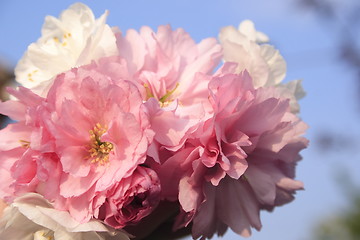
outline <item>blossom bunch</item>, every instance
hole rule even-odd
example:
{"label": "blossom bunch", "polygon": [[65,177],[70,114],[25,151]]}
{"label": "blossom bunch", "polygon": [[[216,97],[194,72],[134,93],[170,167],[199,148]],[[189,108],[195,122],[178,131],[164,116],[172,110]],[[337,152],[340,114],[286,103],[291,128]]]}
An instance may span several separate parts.
{"label": "blossom bunch", "polygon": [[[222,28],[218,39],[208,38],[197,43],[182,29],[173,30],[169,25],[161,26],[155,31],[145,26],[138,31],[131,29],[125,33],[106,24],[107,11],[98,20],[85,4],[76,3],[63,12],[59,18],[46,17],[39,41],[31,44],[15,69],[16,79],[22,86],[7,90],[14,98],[0,104],[0,113],[8,116],[15,121],[0,131],[0,198],[9,204],[0,223],[0,237],[8,239],[113,239],[145,238],[169,222],[173,232],[184,229],[196,239],[209,239],[215,234],[222,235],[229,228],[242,236],[250,236],[252,227],[260,231],[261,223],[259,214],[261,210],[270,210],[293,200],[295,192],[303,188],[303,184],[295,179],[295,166],[301,158],[299,152],[307,146],[307,141],[303,136],[307,127],[300,118],[298,101],[304,94],[299,80],[283,83],[287,65],[277,49],[268,44],[269,40],[265,34],[257,31],[251,21],[243,21],[237,29],[231,26]],[[28,220],[32,223],[26,229],[22,229]]]}

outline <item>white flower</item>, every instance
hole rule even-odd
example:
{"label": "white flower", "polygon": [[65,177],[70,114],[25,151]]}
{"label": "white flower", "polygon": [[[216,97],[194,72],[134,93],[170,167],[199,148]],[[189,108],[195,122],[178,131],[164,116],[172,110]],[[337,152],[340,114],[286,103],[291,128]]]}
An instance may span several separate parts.
{"label": "white flower", "polygon": [[105,24],[108,12],[105,12],[100,18],[95,19],[92,10],[82,3],[77,3],[70,6],[67,10],[63,11],[58,19],[48,15],[42,28],[42,35],[37,42],[30,45],[23,57],[19,62],[15,70],[16,80],[24,86],[43,96],[46,94],[48,86],[52,83],[51,79],[60,73],[68,70],[72,68],[87,64],[101,57],[116,55],[117,51],[116,38],[111,28]]}
{"label": "white flower", "polygon": [[257,43],[265,43],[269,42],[269,39],[267,35],[263,33],[256,30],[255,27],[254,23],[250,20],[243,20],[239,25],[238,30],[241,34],[245,35],[248,39]]}
{"label": "white flower", "polygon": [[246,20],[241,23],[237,29],[232,26],[228,26],[221,29],[219,36],[219,39],[223,48],[223,57],[225,62],[234,62],[238,64],[237,73],[247,70],[251,76],[255,87],[269,87],[273,86],[277,87],[282,96],[290,99],[291,111],[295,113],[299,112],[299,107],[297,100],[303,97],[305,94],[301,85],[301,80],[292,81],[286,84],[280,83],[284,80],[286,73],[286,62],[277,50],[272,45],[266,44],[269,40],[269,39],[264,33],[256,31],[254,23],[248,20]]}
{"label": "white flower", "polygon": [[40,195],[35,193],[29,193],[16,199],[10,206],[5,209],[4,214],[0,221],[0,239],[13,240],[98,240],[129,240],[128,235],[123,232],[112,230],[101,223],[101,222],[94,220],[81,224],[73,219],[68,212],[64,211],[55,210],[49,202]]}

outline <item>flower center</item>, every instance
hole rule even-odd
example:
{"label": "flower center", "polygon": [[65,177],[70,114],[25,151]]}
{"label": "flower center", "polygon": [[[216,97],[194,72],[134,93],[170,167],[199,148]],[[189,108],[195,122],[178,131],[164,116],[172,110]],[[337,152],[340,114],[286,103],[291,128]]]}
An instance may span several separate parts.
{"label": "flower center", "polygon": [[63,47],[64,47],[69,43],[65,40],[69,40],[72,36],[72,34],[70,33],[64,33],[62,37],[60,38],[55,36],[54,38],[53,36],[53,40],[58,44],[59,44]]}
{"label": "flower center", "polygon": [[105,142],[101,141],[101,137],[107,130],[107,126],[103,126],[99,123],[97,123],[93,129],[89,131],[91,144],[90,142],[90,147],[89,154],[90,152],[91,163],[97,163],[103,165],[108,162],[109,162],[109,154],[113,149],[113,144],[109,142]]}
{"label": "flower center", "polygon": [[54,240],[54,236],[53,231],[46,229],[47,230],[43,229],[45,230],[40,230],[35,232],[34,235],[34,240]]}
{"label": "flower center", "polygon": [[29,81],[34,82],[33,76],[37,74],[39,71],[40,70],[35,69],[37,70],[34,70],[28,73],[27,76]]}
{"label": "flower center", "polygon": [[25,140],[19,140],[19,141],[21,145],[21,147],[26,148],[30,148],[30,142]]}
{"label": "flower center", "polygon": [[[161,107],[165,107],[169,105],[174,99],[171,98],[173,93],[175,92],[179,85],[179,83],[177,83],[175,87],[171,90],[167,90],[165,94],[161,97],[158,100]],[[144,84],[144,86],[146,90],[147,97],[146,101],[147,100],[152,97],[155,97],[150,88],[148,85],[149,84]]]}

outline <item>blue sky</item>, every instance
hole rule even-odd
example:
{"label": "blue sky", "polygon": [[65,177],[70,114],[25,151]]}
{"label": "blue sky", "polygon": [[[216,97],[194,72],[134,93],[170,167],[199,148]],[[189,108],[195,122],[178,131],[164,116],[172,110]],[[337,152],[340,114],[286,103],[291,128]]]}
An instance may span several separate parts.
{"label": "blue sky", "polygon": [[[273,213],[262,213],[263,227],[262,232],[256,233],[249,239],[266,240],[272,239],[305,240],[311,239],[311,232],[317,221],[337,213],[346,206],[347,199],[336,179],[343,171],[355,182],[360,182],[360,178],[357,172],[360,167],[358,142],[352,144],[356,147],[351,150],[338,149],[330,153],[321,152],[315,146],[315,135],[321,131],[329,131],[346,135],[359,136],[360,130],[358,122],[360,115],[356,110],[358,106],[354,84],[355,73],[337,59],[336,42],[332,33],[332,26],[322,24],[314,14],[302,10],[294,1],[284,0],[261,1],[257,0],[187,0],[177,1],[155,0],[136,0],[130,1],[118,0],[82,1],[91,7],[98,18],[107,8],[111,12],[107,22],[111,26],[118,26],[123,32],[130,28],[138,29],[145,24],[155,29],[162,24],[169,24],[174,28],[182,27],[197,41],[209,37],[216,37],[221,27],[229,25],[237,26],[243,19],[251,19],[256,25],[257,29],[267,34],[286,60],[288,65],[287,80],[302,79],[307,95],[301,102],[301,116],[310,126],[307,136],[313,144],[302,153],[304,159],[299,163],[297,178],[305,183],[305,191],[298,192],[296,200],[289,205],[275,209]],[[57,16],[74,1],[65,0],[59,1],[35,0],[31,1],[9,0],[0,0],[0,58],[13,68],[29,44],[39,37],[45,15]],[[223,239],[242,239],[229,231]],[[349,1],[341,1],[345,7]]]}

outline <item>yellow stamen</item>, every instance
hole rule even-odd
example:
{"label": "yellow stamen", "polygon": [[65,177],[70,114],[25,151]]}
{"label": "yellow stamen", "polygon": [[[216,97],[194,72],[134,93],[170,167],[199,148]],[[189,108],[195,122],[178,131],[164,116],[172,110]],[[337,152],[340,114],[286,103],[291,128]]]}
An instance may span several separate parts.
{"label": "yellow stamen", "polygon": [[65,40],[73,36],[72,35],[71,33],[65,33],[61,36],[63,37],[58,38],[60,37],[53,37],[53,39],[56,43],[61,44],[62,47],[64,47],[68,45],[68,42],[66,41]]}
{"label": "yellow stamen", "polygon": [[166,94],[159,99],[159,102],[163,103],[170,102],[172,102],[167,100],[174,92],[175,92],[179,85],[179,84],[178,82],[173,90],[167,90]]}
{"label": "yellow stamen", "polygon": [[[161,107],[165,107],[169,105],[173,100],[172,98],[171,100],[171,95],[176,91],[179,85],[179,83],[177,83],[173,90],[167,90],[165,95],[164,95],[159,99],[159,103]],[[155,97],[150,88],[148,84],[144,83],[146,84],[143,85],[146,91],[146,99],[144,100],[148,100],[150,98]]]}
{"label": "yellow stamen", "polygon": [[151,91],[148,84],[144,83],[144,85],[143,85],[146,91],[146,100],[147,100],[152,97],[154,97],[154,96]]}
{"label": "yellow stamen", "polygon": [[31,77],[39,71],[37,70],[33,70],[33,71],[27,74],[28,80],[32,82],[34,82],[34,79]]}
{"label": "yellow stamen", "polygon": [[19,140],[19,141],[21,145],[21,147],[25,148],[29,148],[30,146],[30,142],[25,140]]}
{"label": "yellow stamen", "polygon": [[54,240],[54,232],[50,230],[48,230],[42,229],[44,230],[40,230],[35,232],[33,237],[35,238],[33,239],[38,239],[42,238],[40,239]]}
{"label": "yellow stamen", "polygon": [[[52,235],[51,237],[52,234],[49,232],[48,233],[44,233],[41,235],[49,240],[53,240],[54,239]],[[51,235],[49,236],[50,233]]]}
{"label": "yellow stamen", "polygon": [[105,124],[104,128],[100,123],[97,123],[93,129],[89,131],[90,137],[90,148],[88,151],[90,154],[89,159],[91,159],[91,163],[99,163],[97,164],[103,165],[109,162],[109,154],[113,149],[113,144],[109,142],[104,142],[100,140],[101,136],[107,131],[107,127]]}

